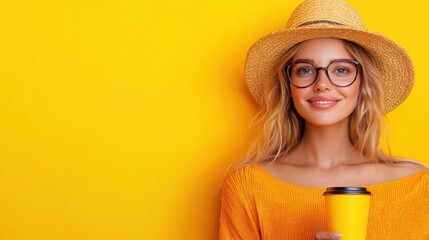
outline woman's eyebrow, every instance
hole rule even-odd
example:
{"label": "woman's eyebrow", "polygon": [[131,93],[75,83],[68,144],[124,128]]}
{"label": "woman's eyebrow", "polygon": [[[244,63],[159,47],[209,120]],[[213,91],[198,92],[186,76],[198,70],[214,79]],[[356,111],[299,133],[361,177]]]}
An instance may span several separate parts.
{"label": "woman's eyebrow", "polygon": [[310,63],[314,64],[315,63],[313,59],[298,59],[291,61],[294,63]]}

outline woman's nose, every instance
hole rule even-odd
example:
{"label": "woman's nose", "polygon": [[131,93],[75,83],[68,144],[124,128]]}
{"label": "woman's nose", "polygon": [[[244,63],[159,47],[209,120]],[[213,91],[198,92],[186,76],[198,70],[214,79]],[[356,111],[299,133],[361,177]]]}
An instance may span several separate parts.
{"label": "woman's nose", "polygon": [[326,69],[320,68],[316,79],[314,84],[313,89],[316,91],[321,91],[332,90],[333,86],[328,76],[328,73]]}

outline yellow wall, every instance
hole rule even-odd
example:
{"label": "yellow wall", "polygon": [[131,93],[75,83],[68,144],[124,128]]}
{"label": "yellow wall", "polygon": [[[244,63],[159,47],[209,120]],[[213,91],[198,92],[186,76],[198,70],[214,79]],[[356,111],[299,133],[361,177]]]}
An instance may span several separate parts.
{"label": "yellow wall", "polygon": [[[274,0],[270,1],[246,0],[195,1],[99,0],[28,1],[2,0],[0,7],[0,239],[14,240],[103,239],[216,239],[217,191],[226,167],[242,155],[249,139],[248,125],[256,111],[256,106],[247,92],[242,73],[245,54],[249,46],[261,36],[283,27],[288,16],[299,1]],[[421,0],[398,1],[388,0],[371,1],[353,0],[352,4],[362,13],[368,28],[386,34],[404,46],[413,57],[416,67],[416,84],[411,96],[403,105],[389,115],[391,125],[390,144],[394,154],[417,159],[429,164],[427,145],[429,115],[428,104],[429,55],[427,14],[429,2]]]}

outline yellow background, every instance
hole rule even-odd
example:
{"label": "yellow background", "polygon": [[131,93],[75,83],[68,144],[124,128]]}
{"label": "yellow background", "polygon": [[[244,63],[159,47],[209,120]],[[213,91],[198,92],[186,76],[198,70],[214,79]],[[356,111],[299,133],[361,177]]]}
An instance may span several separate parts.
{"label": "yellow background", "polygon": [[[242,156],[252,133],[246,129],[258,108],[247,92],[242,73],[245,54],[250,45],[265,34],[283,28],[289,15],[299,1],[222,0],[218,1],[62,0],[1,0],[0,8],[0,239],[14,240],[103,239],[216,239],[218,190],[227,166]],[[429,2],[422,0],[395,1],[389,0],[352,0],[352,4],[361,12],[368,28],[389,36],[407,49],[415,62],[416,70],[415,88],[407,101],[389,115],[390,129],[389,141],[394,155],[405,156],[429,163],[426,138],[429,134],[428,89],[429,69],[428,18]]]}

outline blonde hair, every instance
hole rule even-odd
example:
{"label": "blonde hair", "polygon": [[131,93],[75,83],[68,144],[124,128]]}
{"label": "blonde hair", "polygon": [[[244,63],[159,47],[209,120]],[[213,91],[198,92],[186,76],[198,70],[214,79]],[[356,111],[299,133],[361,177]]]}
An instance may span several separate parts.
{"label": "blonde hair", "polygon": [[[300,142],[304,133],[305,121],[298,113],[295,108],[290,96],[290,85],[283,67],[289,64],[299,48],[300,42],[287,50],[280,60],[280,64],[277,70],[277,78],[265,84],[262,99],[261,109],[256,118],[255,125],[259,127],[259,134],[250,148],[247,156],[241,164],[247,164],[270,161],[275,161],[291,152]],[[360,73],[361,78],[360,91],[356,107],[350,116],[349,127],[349,135],[350,141],[355,149],[369,162],[377,162],[390,163],[396,161],[392,157],[385,155],[381,150],[379,139],[383,128],[382,99],[383,93],[381,85],[379,80],[381,77],[375,60],[367,51],[357,44],[344,40],[346,44],[346,48],[355,59],[361,63]]]}

